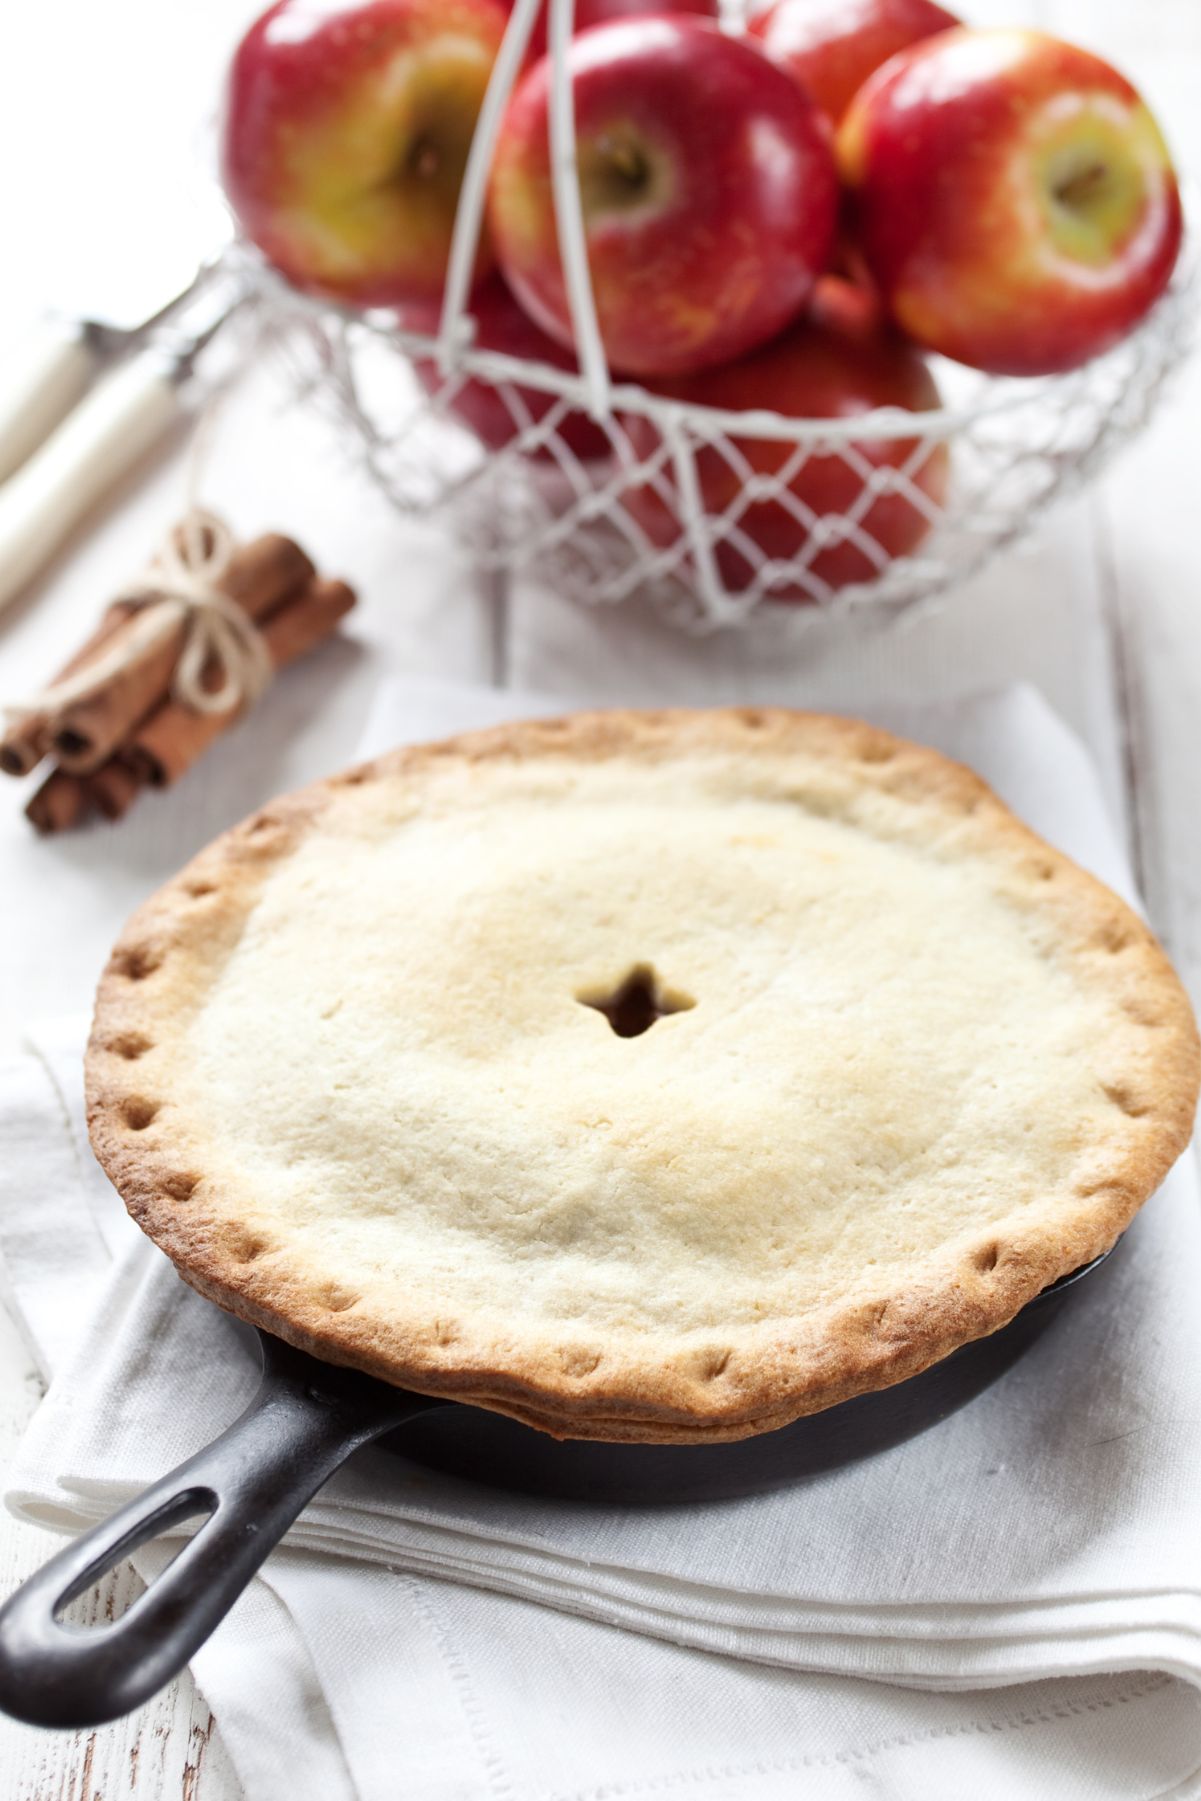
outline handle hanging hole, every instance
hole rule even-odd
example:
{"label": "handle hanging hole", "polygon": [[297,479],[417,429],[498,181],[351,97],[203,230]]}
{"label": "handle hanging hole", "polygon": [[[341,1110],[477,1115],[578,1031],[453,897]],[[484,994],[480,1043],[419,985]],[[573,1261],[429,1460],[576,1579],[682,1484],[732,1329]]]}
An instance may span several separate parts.
{"label": "handle hanging hole", "polygon": [[[148,1589],[144,1586],[130,1596],[119,1613],[106,1598],[93,1592],[105,1578],[120,1568],[136,1550],[194,1521],[207,1522],[216,1511],[218,1500],[212,1490],[188,1490],[166,1504],[97,1558],[64,1590],[54,1605],[53,1614],[56,1623],[82,1629],[103,1631],[136,1607]],[[195,1534],[180,1539],[167,1570],[190,1544]]]}

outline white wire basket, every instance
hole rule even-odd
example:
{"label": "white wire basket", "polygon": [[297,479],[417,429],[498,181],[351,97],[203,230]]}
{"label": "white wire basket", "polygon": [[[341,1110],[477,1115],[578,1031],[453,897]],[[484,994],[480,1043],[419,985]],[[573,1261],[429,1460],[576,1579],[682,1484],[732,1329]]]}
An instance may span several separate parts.
{"label": "white wire basket", "polygon": [[799,624],[825,611],[871,608],[896,616],[964,579],[1028,529],[1049,504],[1094,475],[1117,447],[1139,430],[1192,340],[1197,308],[1196,258],[1188,235],[1172,285],[1140,325],[1111,351],[1067,375],[1000,379],[930,357],[941,405],[925,412],[889,407],[838,420],[683,404],[608,375],[591,292],[575,166],[570,84],[564,73],[571,0],[549,0],[555,207],[579,370],[478,347],[468,298],[496,135],[540,0],[518,0],[479,120],[461,192],[439,331],[407,331],[393,314],[352,312],[301,295],[256,261],[251,265],[270,319],[306,397],[331,412],[371,479],[405,515],[447,515],[483,570],[535,570],[567,596],[587,604],[652,603],[681,625],[704,631],[788,611]]}

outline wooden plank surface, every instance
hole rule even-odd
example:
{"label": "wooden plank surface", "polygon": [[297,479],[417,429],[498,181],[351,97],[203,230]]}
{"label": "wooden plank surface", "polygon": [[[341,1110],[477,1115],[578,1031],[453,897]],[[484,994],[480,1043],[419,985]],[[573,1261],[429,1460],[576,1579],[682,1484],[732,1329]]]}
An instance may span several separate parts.
{"label": "wooden plank surface", "polygon": [[[373,681],[384,667],[533,688],[588,702],[763,700],[864,708],[898,689],[916,696],[1022,677],[1036,681],[1095,751],[1118,815],[1128,812],[1152,913],[1201,999],[1201,764],[1197,749],[1201,678],[1192,420],[1201,401],[1201,369],[1192,368],[1152,430],[1091,494],[1052,518],[1029,549],[994,566],[954,599],[901,634],[870,634],[852,657],[840,632],[821,630],[787,656],[765,636],[690,641],[635,611],[582,613],[531,579],[481,589],[442,534],[398,523],[352,472],[340,447],[317,423],[279,414],[280,395],[267,384],[242,394],[223,426],[204,492],[247,531],[278,523],[310,542],[323,565],[358,580],[367,599],[353,631],[362,648],[280,683],[273,710],[221,746],[180,797],[148,800],[118,832],[34,846],[6,793],[0,819],[7,916],[0,980],[0,1024],[79,1006],[126,908],[236,812],[350,755]],[[240,1791],[207,1708],[186,1676],[140,1714],[94,1733],[49,1735],[0,1720],[0,1794],[5,1801],[232,1800]],[[128,129],[170,141],[186,119],[201,133],[226,46],[256,6],[235,0],[180,11],[149,0],[112,0],[102,13],[71,0],[76,40],[63,107],[86,119],[98,66],[144,98]],[[108,589],[134,571],[185,492],[185,463],[178,452],[127,486],[116,506],[93,521],[14,617],[0,623],[0,661],[5,696],[40,678]],[[1183,162],[1201,171],[1201,127],[1193,92],[1201,75],[1201,7],[1196,0],[982,0],[968,9],[976,21],[1037,20],[1114,58],[1140,82],[1162,115]],[[25,8],[22,51],[0,61],[0,152],[11,169],[36,145],[44,184],[14,184],[7,237],[34,245],[62,228],[74,143],[56,144],[28,69],[59,69],[56,20]],[[39,1387],[15,1332],[0,1312],[0,1459],[37,1404]],[[51,1540],[6,1520],[0,1523],[0,1591],[42,1560]],[[0,326],[37,298],[35,254],[6,280]],[[91,1598],[98,1613],[124,1604],[137,1582],[126,1571]],[[104,129],[115,130],[123,109],[105,96]],[[246,772],[232,801],[230,771]]]}

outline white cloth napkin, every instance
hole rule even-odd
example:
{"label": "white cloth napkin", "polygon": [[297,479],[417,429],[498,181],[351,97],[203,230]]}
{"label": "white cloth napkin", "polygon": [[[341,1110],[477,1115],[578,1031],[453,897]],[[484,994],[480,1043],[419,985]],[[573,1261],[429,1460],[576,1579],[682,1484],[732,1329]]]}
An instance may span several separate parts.
{"label": "white cloth napkin", "polygon": [[[640,1511],[519,1499],[425,1472],[381,1452],[366,1453],[316,1500],[193,1666],[252,1801],[474,1797],[606,1801],[678,1791],[695,1796],[849,1795],[1127,1797],[1194,1793],[1201,1762],[1201,1414],[1195,1389],[1201,1362],[1201,1215],[1190,1157],[1142,1215],[1115,1265],[993,1389],[930,1433],[868,1462],[751,1500]],[[25,1518],[72,1531],[91,1522],[221,1430],[253,1390],[254,1370],[241,1339],[128,1224],[81,1141],[78,1027],[35,1033],[0,1091],[0,1246],[26,1327],[54,1379],[10,1474],[8,1504]],[[1130,890],[1087,757],[1035,694],[1021,691],[883,720],[969,760],[1039,829],[1118,888]],[[363,749],[548,707],[510,695],[391,684],[380,697]],[[167,1556],[153,1547],[139,1558],[149,1573]]]}

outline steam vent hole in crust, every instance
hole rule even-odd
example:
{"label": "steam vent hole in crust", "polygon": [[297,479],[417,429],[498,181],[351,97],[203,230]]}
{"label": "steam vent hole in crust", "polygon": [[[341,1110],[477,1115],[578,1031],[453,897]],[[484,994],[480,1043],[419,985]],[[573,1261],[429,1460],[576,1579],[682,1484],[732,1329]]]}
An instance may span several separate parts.
{"label": "steam vent hole in crust", "polygon": [[680,991],[666,987],[650,964],[636,964],[615,988],[580,990],[576,997],[581,1003],[603,1014],[615,1034],[625,1039],[642,1035],[660,1018],[691,1009],[697,1004],[692,997]]}

